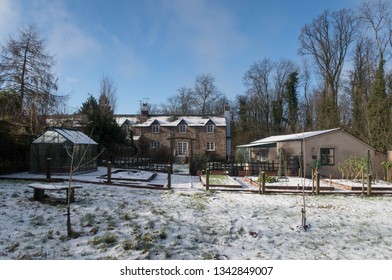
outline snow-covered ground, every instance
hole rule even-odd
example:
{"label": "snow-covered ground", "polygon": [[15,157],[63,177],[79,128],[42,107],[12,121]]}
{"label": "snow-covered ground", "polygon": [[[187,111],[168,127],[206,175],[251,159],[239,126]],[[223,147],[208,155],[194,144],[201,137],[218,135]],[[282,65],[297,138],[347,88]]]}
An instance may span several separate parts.
{"label": "snow-covered ground", "polygon": [[[198,177],[172,175],[172,190],[154,190],[102,185],[94,183],[104,170],[95,173],[79,175],[75,177],[92,183],[81,183],[82,188],[75,191],[76,202],[72,204],[72,229],[79,233],[79,237],[72,239],[66,238],[66,206],[62,203],[44,203],[33,201],[33,190],[28,187],[29,181],[0,180],[0,259],[183,259],[187,260],[200,259],[285,259],[347,259],[351,260],[374,259],[392,259],[392,196],[330,195],[306,195],[307,231],[301,230],[301,209],[303,205],[303,196],[298,194],[270,194],[264,195],[246,192],[224,192],[214,189],[207,192]],[[167,184],[167,174],[158,174],[152,182]],[[255,188],[238,179],[245,190]],[[49,193],[50,196],[65,197],[64,193]],[[290,177],[290,184],[297,184],[296,180]]]}

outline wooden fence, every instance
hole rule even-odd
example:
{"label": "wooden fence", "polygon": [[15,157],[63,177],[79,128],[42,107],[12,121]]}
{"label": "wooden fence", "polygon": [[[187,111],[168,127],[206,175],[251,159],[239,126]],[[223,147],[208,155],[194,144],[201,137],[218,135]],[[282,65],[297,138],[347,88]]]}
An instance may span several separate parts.
{"label": "wooden fence", "polygon": [[[128,158],[123,158],[117,159],[112,163],[113,167],[127,169],[136,169],[150,171],[167,172],[167,169],[168,163],[157,160],[153,158],[144,158],[134,157],[130,157]],[[105,165],[104,161],[102,164]]]}
{"label": "wooden fence", "polygon": [[274,176],[278,175],[279,164],[274,162],[269,163],[265,162],[238,163],[232,163],[212,162],[208,162],[207,166],[209,170],[213,173],[218,173],[227,174],[231,176],[258,176],[260,173],[260,171],[265,171],[267,175]]}

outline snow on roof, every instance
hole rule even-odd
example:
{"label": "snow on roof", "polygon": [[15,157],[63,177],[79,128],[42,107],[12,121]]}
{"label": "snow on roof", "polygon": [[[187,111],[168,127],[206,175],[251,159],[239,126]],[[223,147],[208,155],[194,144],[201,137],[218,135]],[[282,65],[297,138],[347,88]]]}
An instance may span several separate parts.
{"label": "snow on roof", "polygon": [[212,121],[216,126],[226,126],[226,120],[224,117],[210,116],[212,117],[192,116],[182,116],[160,115],[153,115],[148,117],[146,121],[142,122],[141,123],[140,116],[130,115],[120,115],[115,117],[117,123],[121,126],[128,120],[132,126],[139,127],[148,127],[154,123],[154,121],[157,125],[164,126],[170,126],[174,127],[179,125],[182,120],[189,126],[205,126],[208,122]]}
{"label": "snow on roof", "polygon": [[154,122],[161,126],[172,126],[174,127],[179,125],[183,121],[189,126],[205,126],[208,122],[212,121],[216,126],[226,126],[226,119],[223,117],[212,117],[190,116],[176,116],[161,115],[157,116],[150,116],[146,121],[142,122],[136,117],[135,118],[129,117],[120,117],[116,118],[117,122],[121,125],[127,120],[129,120],[133,126],[140,127],[147,127],[153,124]]}
{"label": "snow on roof", "polygon": [[238,145],[237,148],[243,148],[258,147],[262,147],[260,146],[267,148],[271,147],[276,146],[276,142],[264,142],[260,143],[256,141],[254,142],[250,142],[252,143],[242,145]]}
{"label": "snow on roof", "polygon": [[138,118],[139,117],[133,116],[115,116],[116,121],[119,126],[123,125],[126,121],[129,121],[131,125],[138,124],[136,123],[140,122]]}
{"label": "snow on roof", "polygon": [[94,145],[97,144],[97,143],[85,134],[83,132],[61,128],[53,128],[49,130],[48,130],[43,134],[32,142],[33,144],[42,143],[62,143],[66,141],[66,140],[70,141],[75,144],[90,144]]}
{"label": "snow on roof", "polygon": [[293,134],[283,135],[272,136],[258,140],[252,142],[248,145],[256,146],[259,144],[266,144],[279,142],[290,141],[296,141],[324,134],[338,130],[340,130],[340,128],[333,128],[335,129],[323,130],[306,132]]}

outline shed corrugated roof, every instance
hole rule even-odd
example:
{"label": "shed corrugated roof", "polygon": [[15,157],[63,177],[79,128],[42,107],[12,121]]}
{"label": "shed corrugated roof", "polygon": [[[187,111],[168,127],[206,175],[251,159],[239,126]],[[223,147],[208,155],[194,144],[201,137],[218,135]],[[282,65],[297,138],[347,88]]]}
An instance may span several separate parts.
{"label": "shed corrugated roof", "polygon": [[332,132],[338,130],[340,130],[340,128],[333,128],[335,129],[322,130],[314,131],[299,133],[283,135],[272,136],[268,137],[258,140],[252,142],[247,145],[243,145],[239,147],[249,146],[247,147],[249,147],[268,144],[272,143],[290,141],[297,141],[324,134]]}

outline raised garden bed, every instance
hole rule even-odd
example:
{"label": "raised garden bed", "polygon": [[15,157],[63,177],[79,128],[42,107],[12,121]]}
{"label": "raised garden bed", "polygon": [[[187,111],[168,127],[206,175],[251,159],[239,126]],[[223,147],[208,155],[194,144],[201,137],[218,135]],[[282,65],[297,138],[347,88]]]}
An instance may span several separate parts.
{"label": "raised garden bed", "polygon": [[[111,180],[132,181],[132,182],[137,181],[141,181],[148,182],[152,180],[158,174],[155,172],[144,171],[136,170],[124,170],[120,169],[122,170],[116,170],[112,172],[111,176]],[[106,175],[108,174],[97,177],[103,179],[107,179],[108,175]]]}
{"label": "raised garden bed", "polygon": [[[211,174],[209,177],[209,186],[212,187],[224,187],[241,188],[242,186],[241,184],[229,176],[227,175],[215,175]],[[204,174],[202,177],[201,175],[201,180],[204,185],[206,185],[206,177]]]}

